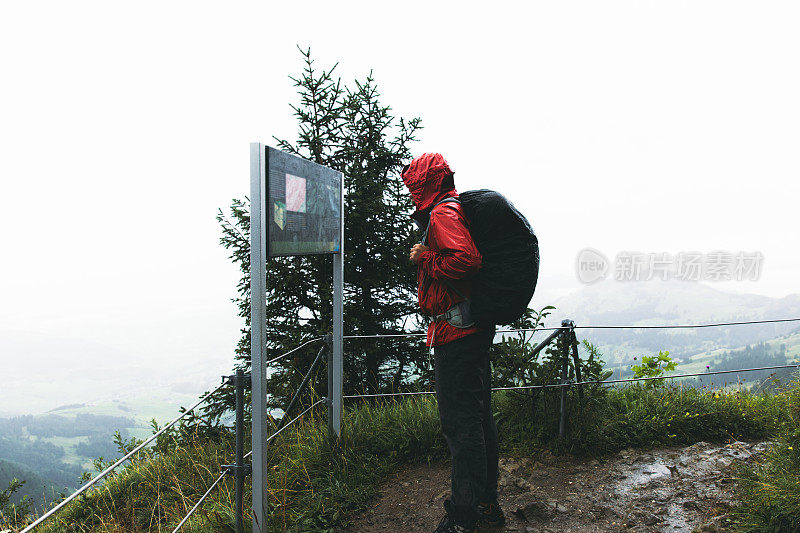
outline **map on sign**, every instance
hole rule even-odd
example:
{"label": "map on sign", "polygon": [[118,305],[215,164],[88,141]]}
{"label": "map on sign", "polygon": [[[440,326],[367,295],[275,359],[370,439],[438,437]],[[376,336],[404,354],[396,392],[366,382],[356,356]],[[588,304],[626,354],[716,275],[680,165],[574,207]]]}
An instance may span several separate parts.
{"label": "map on sign", "polygon": [[341,247],[341,227],[342,173],[270,147],[266,147],[267,192],[268,247],[270,256],[277,256],[337,253]]}

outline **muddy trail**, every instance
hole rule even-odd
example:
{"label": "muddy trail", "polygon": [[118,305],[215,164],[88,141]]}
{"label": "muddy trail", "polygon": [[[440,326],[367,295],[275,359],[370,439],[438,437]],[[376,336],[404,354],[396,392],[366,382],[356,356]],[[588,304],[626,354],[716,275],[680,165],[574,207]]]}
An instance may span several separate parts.
{"label": "muddy trail", "polygon": [[[729,513],[737,501],[733,477],[735,464],[754,460],[767,449],[768,444],[737,442],[723,446],[701,442],[688,447],[661,448],[648,451],[626,450],[604,459],[582,460],[566,457],[554,457],[548,451],[531,458],[500,458],[499,500],[507,519],[506,526],[485,531],[544,532],[601,532],[624,531],[656,532],[727,531],[730,523]],[[365,533],[394,531],[431,533],[444,513],[442,503],[449,494],[449,463],[404,466],[382,485],[379,497],[367,511],[355,517],[353,523],[341,533]]]}

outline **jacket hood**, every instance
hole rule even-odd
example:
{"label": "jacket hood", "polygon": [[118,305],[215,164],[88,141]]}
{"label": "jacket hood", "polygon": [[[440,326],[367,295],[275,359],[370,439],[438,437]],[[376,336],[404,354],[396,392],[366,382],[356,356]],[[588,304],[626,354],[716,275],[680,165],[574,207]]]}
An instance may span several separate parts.
{"label": "jacket hood", "polygon": [[427,218],[433,205],[442,199],[449,196],[457,196],[453,179],[454,173],[443,156],[437,153],[426,153],[413,159],[402,172],[402,178],[411,195],[417,210],[412,216],[416,220],[422,217]]}

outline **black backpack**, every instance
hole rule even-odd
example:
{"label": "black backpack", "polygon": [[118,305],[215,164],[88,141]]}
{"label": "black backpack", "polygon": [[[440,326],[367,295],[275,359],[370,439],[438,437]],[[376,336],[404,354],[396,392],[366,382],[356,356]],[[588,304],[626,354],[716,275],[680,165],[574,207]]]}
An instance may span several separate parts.
{"label": "black backpack", "polygon": [[[460,199],[448,198],[438,203],[459,202],[470,225],[470,234],[483,258],[482,267],[472,279],[472,292],[470,300],[470,309],[472,317],[478,325],[509,324],[519,319],[525,312],[534,293],[538,277],[539,263],[538,240],[527,219],[501,194],[490,190],[482,189],[459,193]],[[423,234],[423,243],[427,242],[428,227]]]}

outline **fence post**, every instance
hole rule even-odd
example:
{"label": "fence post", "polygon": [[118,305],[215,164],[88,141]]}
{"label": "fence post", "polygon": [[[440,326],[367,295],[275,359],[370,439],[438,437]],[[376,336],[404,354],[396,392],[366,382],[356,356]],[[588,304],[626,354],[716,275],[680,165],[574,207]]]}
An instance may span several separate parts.
{"label": "fence post", "polygon": [[[567,413],[566,404],[567,399],[568,367],[568,362],[570,343],[569,331],[562,329],[559,338],[559,349],[561,354],[562,364],[560,395],[560,410],[559,433],[559,438],[565,438],[566,432]],[[572,321],[564,319],[561,324],[562,328],[571,328],[573,325]]]}
{"label": "fence post", "polygon": [[222,472],[226,475],[232,472],[234,476],[235,492],[235,533],[244,533],[243,522],[243,498],[244,480],[246,476],[251,474],[252,470],[251,466],[244,463],[244,395],[245,387],[251,383],[251,374],[245,374],[240,368],[234,375],[226,376],[226,381],[234,386],[235,398],[235,464],[221,465]]}
{"label": "fence post", "polygon": [[[545,339],[536,346],[533,349],[529,355],[530,360],[534,359],[540,351],[547,347],[553,340],[558,339],[559,345],[557,349],[561,350],[562,348],[560,343],[563,341],[565,332],[563,328],[564,324],[562,321],[562,327],[555,330]],[[547,396],[545,393],[544,402],[545,415],[548,411],[548,405]],[[565,409],[563,407],[565,400],[562,396],[562,410],[561,408],[562,418],[565,416]],[[560,423],[560,429],[565,423],[563,419]]]}
{"label": "fence post", "polygon": [[243,370],[237,370],[234,378],[235,388],[235,415],[236,419],[235,424],[236,437],[235,452],[235,518],[236,533],[243,533],[243,498],[244,478],[246,474],[243,456],[244,422],[244,398],[245,376]]}

